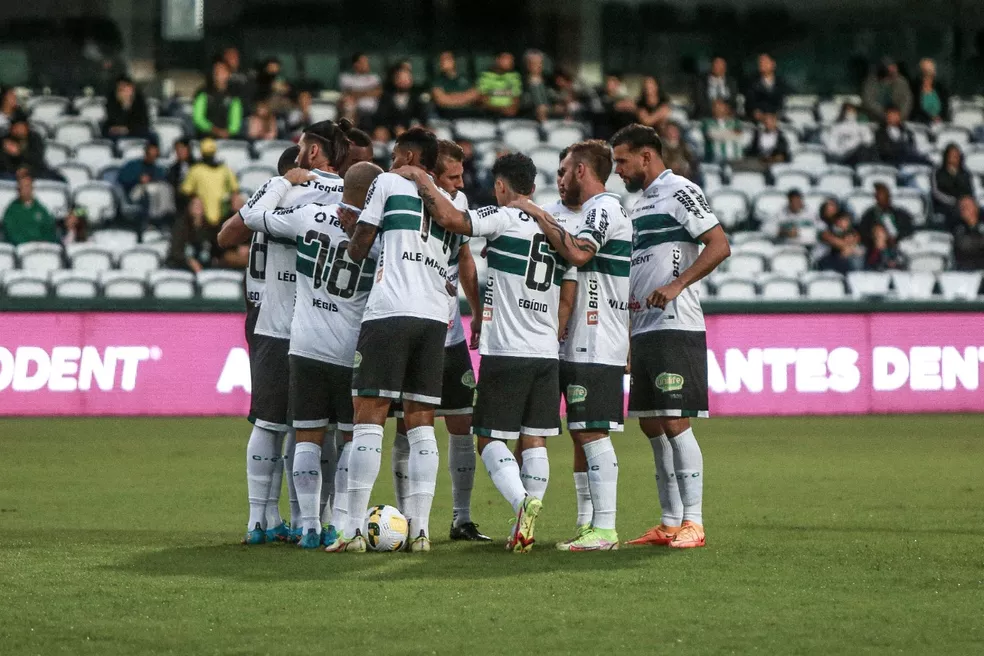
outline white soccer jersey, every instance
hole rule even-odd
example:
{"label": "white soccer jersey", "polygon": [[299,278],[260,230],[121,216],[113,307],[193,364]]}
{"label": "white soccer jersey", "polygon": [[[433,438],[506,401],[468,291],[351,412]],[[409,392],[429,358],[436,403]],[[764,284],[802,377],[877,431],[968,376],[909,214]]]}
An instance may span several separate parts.
{"label": "white soccer jersey", "polygon": [[297,295],[290,332],[290,354],[352,368],[364,309],[372,284],[379,247],[375,245],[361,265],[350,260],[347,255],[348,238],[337,218],[338,205],[311,204],[275,210],[281,198],[288,192],[289,184],[281,179],[273,181],[255,206],[263,210],[251,212],[247,225],[252,229],[283,239],[293,239],[296,244]]}
{"label": "white soccer jersey", "polygon": [[633,336],[655,330],[676,330],[705,331],[705,325],[697,289],[691,285],[663,310],[655,307],[647,308],[646,299],[654,290],[671,282],[694,263],[700,252],[700,236],[719,224],[699,187],[683,177],[666,170],[648,187],[631,211],[633,239],[630,306]]}
{"label": "white soccer jersey", "polygon": [[[451,317],[449,321],[445,347],[449,347],[465,341],[459,298],[456,293],[450,300]],[[467,238],[463,238],[457,254],[451,260],[448,272],[448,281],[455,289],[459,289],[459,261],[461,249],[469,247]],[[452,200],[453,206],[462,211],[468,211],[468,200],[464,193],[459,191]]]}
{"label": "white soccer jersey", "polygon": [[266,234],[254,232],[251,240],[246,279],[246,295],[249,302],[256,306],[261,305],[265,288],[265,274],[267,247]]}
{"label": "white soccer jersey", "polygon": [[485,291],[480,353],[484,355],[558,359],[558,313],[560,285],[569,264],[554,250],[534,219],[525,213],[513,208],[489,206],[468,212],[472,223],[472,236],[488,238],[488,279]]}
{"label": "white soccer jersey", "polygon": [[591,241],[597,249],[596,255],[584,265],[577,268],[577,294],[561,356],[565,361],[623,366],[626,362],[629,343],[630,266],[632,250],[632,226],[617,195],[605,192],[592,197],[582,207],[580,224],[569,229],[577,236]]}
{"label": "white soccer jersey", "polygon": [[[266,241],[265,291],[255,330],[256,334],[289,340],[295,293],[295,241],[269,235]],[[280,207],[287,208],[314,203],[333,204],[340,202],[343,188],[342,179],[335,174],[312,170],[317,177],[300,185],[292,186],[280,202]],[[268,185],[278,178],[272,178],[254,194],[240,212],[245,222],[246,215],[252,212],[257,199],[265,192]]]}
{"label": "white soccer jersey", "polygon": [[365,312],[364,321],[400,316],[413,317],[438,321],[447,324],[450,318],[450,302],[446,284],[450,262],[461,242],[459,236],[449,232],[433,221],[422,205],[415,183],[392,173],[383,173],[376,178],[370,187],[365,207],[359,219],[359,223],[367,223],[378,227],[382,244],[382,250],[376,272],[376,277]]}
{"label": "white soccer jersey", "polygon": [[[559,199],[542,207],[542,209],[552,215],[558,223],[570,232],[575,230],[579,224],[581,215],[580,210],[571,209]],[[577,281],[577,268],[570,266],[564,276],[563,281]],[[559,351],[559,359],[565,360],[565,354],[566,334],[560,341],[558,345]]]}

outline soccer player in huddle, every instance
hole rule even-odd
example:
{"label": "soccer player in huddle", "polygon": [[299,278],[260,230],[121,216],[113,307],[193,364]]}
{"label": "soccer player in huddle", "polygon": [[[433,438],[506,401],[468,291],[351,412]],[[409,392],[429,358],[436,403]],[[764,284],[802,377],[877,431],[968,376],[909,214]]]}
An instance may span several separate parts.
{"label": "soccer player in huddle", "polygon": [[630,212],[633,234],[630,307],[631,317],[631,381],[629,415],[637,417],[653,448],[659,498],[662,510],[661,523],[628,544],[668,545],[677,548],[701,547],[705,544],[702,510],[703,458],[689,421],[691,417],[708,417],[707,358],[705,326],[697,290],[691,285],[710,273],[731,254],[726,235],[697,185],[667,169],[663,162],[661,142],[654,129],[636,124],[620,129],[612,138],[616,171],[630,192],[644,192]]}
{"label": "soccer player in huddle", "polygon": [[[347,251],[353,262],[363,262],[379,236],[383,249],[365,311],[354,361],[353,387],[355,422],[348,476],[348,513],[353,517],[364,517],[381,463],[383,428],[392,401],[402,400],[409,447],[407,492],[405,513],[410,523],[411,552],[430,551],[429,518],[439,465],[438,450],[433,426],[435,407],[441,404],[444,351],[450,305],[447,283],[448,269],[460,246],[460,238],[431,221],[414,184],[393,173],[383,173],[373,182]],[[433,173],[438,159],[438,141],[434,134],[422,128],[411,128],[397,138],[392,157],[394,169],[411,164]],[[353,532],[344,531],[328,550],[335,551],[364,549],[364,537],[358,529]]]}
{"label": "soccer player in huddle", "polygon": [[559,434],[558,313],[560,285],[568,265],[553,249],[535,220],[523,210],[508,205],[528,202],[534,188],[536,169],[530,157],[518,153],[501,156],[492,169],[498,206],[462,212],[443,196],[426,173],[413,167],[398,171],[416,183],[425,206],[437,223],[454,233],[488,239],[489,276],[484,301],[481,347],[482,360],[473,425],[482,459],[495,485],[512,507],[518,518],[506,547],[517,552],[527,552],[533,547],[535,522],[543,504],[540,498],[526,491],[518,464],[505,441],[520,439],[525,467],[531,467],[531,475],[547,480],[548,465],[544,438]]}
{"label": "soccer player in huddle", "polygon": [[[575,485],[579,485],[578,474],[586,477],[591,505],[591,519],[579,515],[577,533],[573,539],[558,544],[558,549],[574,551],[617,550],[619,542],[615,527],[618,464],[609,433],[623,430],[623,376],[629,348],[629,281],[632,228],[618,196],[604,190],[612,168],[611,147],[604,141],[590,140],[573,144],[561,165],[564,175],[561,182],[564,205],[581,207],[581,218],[577,225],[562,225],[549,213],[524,200],[515,205],[535,218],[557,253],[576,268],[576,295],[562,348],[561,385],[567,404],[568,427],[575,442]],[[579,512],[583,503],[579,491]]]}

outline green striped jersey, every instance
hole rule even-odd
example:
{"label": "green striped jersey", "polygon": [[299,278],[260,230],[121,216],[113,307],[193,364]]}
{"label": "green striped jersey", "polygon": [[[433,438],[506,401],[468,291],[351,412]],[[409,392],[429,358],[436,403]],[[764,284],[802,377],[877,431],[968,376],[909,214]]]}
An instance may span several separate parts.
{"label": "green striped jersey", "polygon": [[[459,298],[457,294],[450,298],[450,316],[445,343],[446,348],[465,341]],[[461,249],[469,247],[467,237],[463,237],[458,251],[459,255],[452,260],[448,273],[448,283],[457,290],[459,286],[459,262]],[[467,196],[459,190],[452,200],[453,206],[462,211],[467,211],[469,206]]]}
{"label": "green striped jersey", "polygon": [[578,237],[591,241],[597,249],[595,256],[577,270],[577,294],[561,356],[565,361],[623,366],[626,362],[628,353],[629,327],[630,268],[632,247],[632,225],[622,206],[618,195],[603,192],[591,198],[582,205],[580,223],[567,229]]}
{"label": "green striped jersey", "polygon": [[568,265],[554,250],[533,218],[515,208],[488,206],[469,212],[472,225],[472,237],[487,237],[488,277],[484,300],[480,354],[485,355],[558,359],[558,315],[560,286]]}
{"label": "green striped jersey", "polygon": [[699,187],[683,177],[666,170],[649,185],[630,212],[633,234],[630,310],[632,335],[666,329],[704,331],[705,325],[697,289],[692,286],[687,288],[663,310],[647,307],[646,300],[653,291],[672,282],[681,272],[690,267],[699,255],[701,243],[698,237],[719,224]]}
{"label": "green striped jersey", "polygon": [[376,178],[369,189],[365,207],[358,222],[377,226],[382,247],[374,285],[367,304],[364,321],[397,316],[406,316],[438,321],[447,324],[450,318],[450,301],[446,283],[450,265],[456,261],[461,241],[459,236],[445,230],[432,220],[423,206],[415,184],[393,173],[383,173]]}

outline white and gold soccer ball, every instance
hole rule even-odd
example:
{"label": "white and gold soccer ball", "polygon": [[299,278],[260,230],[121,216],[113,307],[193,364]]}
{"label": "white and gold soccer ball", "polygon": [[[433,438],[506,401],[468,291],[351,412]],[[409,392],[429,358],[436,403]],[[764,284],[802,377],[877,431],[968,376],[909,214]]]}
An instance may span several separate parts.
{"label": "white and gold soccer ball", "polygon": [[369,508],[365,521],[363,533],[366,538],[369,549],[380,552],[397,551],[403,548],[407,541],[409,528],[407,519],[396,507],[385,505],[376,505]]}

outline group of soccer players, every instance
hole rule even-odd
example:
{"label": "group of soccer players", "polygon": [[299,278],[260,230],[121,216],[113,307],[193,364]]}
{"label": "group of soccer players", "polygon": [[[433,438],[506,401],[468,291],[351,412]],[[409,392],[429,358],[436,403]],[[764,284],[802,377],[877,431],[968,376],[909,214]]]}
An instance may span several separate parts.
{"label": "group of soccer players", "polygon": [[[558,173],[559,202],[543,209],[532,202],[536,165],[521,152],[499,156],[492,169],[497,205],[470,211],[462,189],[462,149],[418,127],[397,138],[389,173],[372,164],[369,137],[344,121],[314,123],[281,159],[280,176],[270,179],[223,228],[219,242],[230,245],[251,240],[247,326],[252,375],[251,434],[247,448],[248,525],[244,544],[284,541],[331,552],[367,550],[363,522],[381,465],[384,424],[390,415],[398,419],[392,462],[398,507],[410,523],[409,551],[430,551],[430,515],[439,467],[435,415],[447,422],[453,512],[450,539],[487,541],[469,515],[477,449],[492,481],[517,515],[506,549],[528,552],[550,475],[546,438],[560,434],[560,396],[566,400],[568,427],[575,444],[576,534],[556,547],[569,552],[618,549],[616,526],[617,457],[609,433],[623,430],[623,375],[631,371],[629,409],[652,444],[662,516],[659,524],[628,544],[703,547],[702,458],[689,418],[707,415],[706,346],[702,313],[694,284],[730,255],[727,239],[698,187],[664,167],[657,133],[638,124],[623,129],[608,143],[596,140],[577,142],[562,152]],[[458,307],[459,284],[471,306],[473,343],[480,342],[481,366],[475,381]],[[629,216],[605,186],[613,165],[629,191],[644,192]],[[485,237],[489,277],[481,300],[468,239]],[[279,516],[281,472],[287,471],[291,513],[289,525]]]}

